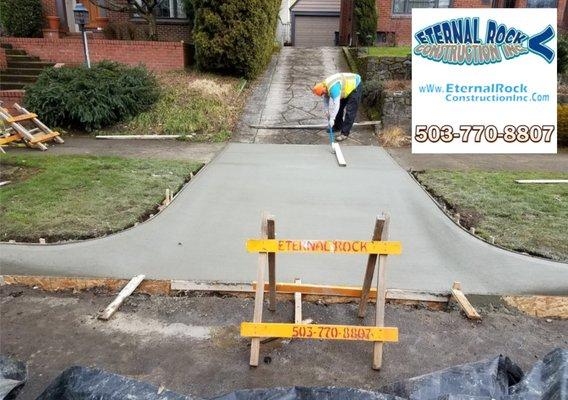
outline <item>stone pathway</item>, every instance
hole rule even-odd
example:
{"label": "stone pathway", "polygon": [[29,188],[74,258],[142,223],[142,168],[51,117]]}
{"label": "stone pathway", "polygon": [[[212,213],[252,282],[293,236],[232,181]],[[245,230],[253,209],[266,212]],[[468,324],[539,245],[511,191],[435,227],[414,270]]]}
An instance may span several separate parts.
{"label": "stone pathway", "polygon": [[[250,128],[250,124],[265,124],[272,125],[293,124],[304,125],[325,123],[322,100],[312,94],[311,88],[315,83],[336,72],[349,72],[348,67],[341,49],[335,48],[298,48],[284,47],[279,54],[275,56],[266,72],[258,82],[245,109],[244,116],[232,141],[244,143],[307,144],[329,144],[328,133],[324,130],[290,130],[258,129]],[[347,145],[374,145],[376,141],[372,128],[354,128],[348,141],[341,143]],[[360,113],[358,120],[367,119]]]}

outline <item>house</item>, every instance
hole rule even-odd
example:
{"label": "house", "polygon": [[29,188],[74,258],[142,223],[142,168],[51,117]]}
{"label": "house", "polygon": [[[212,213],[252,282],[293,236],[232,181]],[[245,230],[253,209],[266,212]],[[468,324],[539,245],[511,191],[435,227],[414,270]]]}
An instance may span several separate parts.
{"label": "house", "polygon": [[[159,41],[168,41],[175,42],[184,41],[188,42],[191,37],[191,26],[184,10],[182,0],[164,0],[156,11],[157,21],[157,37]],[[130,13],[113,11],[105,8],[107,1],[119,4],[126,4],[128,0],[96,0],[100,6],[94,4],[88,0],[80,0],[89,11],[90,19],[88,29],[94,31],[101,30],[110,24],[126,26],[135,26],[142,30],[147,25],[144,20]],[[72,35],[79,32],[79,27],[74,23],[73,10],[78,0],[42,0],[44,11],[47,17],[59,17],[59,32],[50,31],[52,36],[61,34]],[[49,35],[50,28],[43,32]]]}
{"label": "house", "polygon": [[[568,15],[567,0],[376,0],[376,4],[378,16],[377,27],[377,44],[392,45],[409,45],[411,41],[411,11],[413,7],[449,8],[521,8],[558,7],[558,27],[562,30],[568,30]],[[290,7],[291,17],[291,44],[295,46],[312,46],[354,45],[353,18],[353,8],[354,0],[298,0]]]}

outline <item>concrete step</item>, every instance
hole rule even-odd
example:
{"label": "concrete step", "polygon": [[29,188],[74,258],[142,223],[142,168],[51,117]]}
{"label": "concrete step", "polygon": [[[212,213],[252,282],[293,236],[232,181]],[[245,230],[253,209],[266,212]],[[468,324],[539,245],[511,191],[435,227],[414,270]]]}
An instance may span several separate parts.
{"label": "concrete step", "polygon": [[2,72],[2,77],[4,74],[9,75],[18,75],[37,76],[42,72],[44,68],[9,68],[3,71]]}
{"label": "concrete step", "polygon": [[36,81],[37,79],[37,75],[11,75],[3,73],[0,76],[0,82],[5,83],[11,82],[32,83]]}
{"label": "concrete step", "polygon": [[35,61],[8,61],[8,68],[11,69],[19,69],[23,68],[27,69],[32,68],[43,68],[50,67],[55,65],[56,64],[51,62]]}
{"label": "concrete step", "polygon": [[14,49],[5,49],[6,56],[7,55],[27,55],[27,54],[24,50]]}
{"label": "concrete step", "polygon": [[35,61],[39,61],[41,59],[40,58],[36,56],[31,56],[26,54],[20,55],[22,54],[10,55],[7,54],[6,57],[8,63],[13,62]]}
{"label": "concrete step", "polygon": [[0,90],[23,90],[28,83],[14,82],[0,82]]}

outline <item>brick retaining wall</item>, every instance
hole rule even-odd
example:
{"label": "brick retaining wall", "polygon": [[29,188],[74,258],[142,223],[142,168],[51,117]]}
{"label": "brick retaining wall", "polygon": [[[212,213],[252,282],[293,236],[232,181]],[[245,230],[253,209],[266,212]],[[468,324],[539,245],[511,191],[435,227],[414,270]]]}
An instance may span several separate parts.
{"label": "brick retaining wall", "polygon": [[[149,69],[159,72],[182,69],[189,64],[189,46],[182,42],[162,42],[107,40],[95,39],[89,41],[89,46],[91,61],[95,62],[105,60],[110,60],[131,65],[145,64]],[[40,57],[42,60],[75,65],[82,64],[84,59],[82,41],[77,39],[20,38],[8,37],[1,37],[0,42],[11,44],[14,48],[25,50],[28,54]]]}
{"label": "brick retaining wall", "polygon": [[2,101],[2,107],[7,109],[11,112],[9,113],[18,114],[13,107],[13,104],[16,103],[22,105],[22,99],[25,92],[22,90],[0,90],[0,101]]}

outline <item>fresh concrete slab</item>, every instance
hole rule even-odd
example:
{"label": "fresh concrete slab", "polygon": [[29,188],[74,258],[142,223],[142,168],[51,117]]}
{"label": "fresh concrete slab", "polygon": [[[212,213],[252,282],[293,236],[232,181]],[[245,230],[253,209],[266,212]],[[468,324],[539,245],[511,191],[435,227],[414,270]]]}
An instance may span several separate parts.
{"label": "fresh concrete slab", "polygon": [[[397,288],[447,292],[454,281],[460,281],[465,293],[494,294],[568,294],[568,264],[547,261],[502,250],[479,240],[460,229],[442,213],[428,196],[383,149],[372,146],[347,146],[343,148],[349,167],[339,168],[327,145],[288,145],[231,143],[183,189],[170,206],[155,218],[132,229],[104,238],[59,245],[0,244],[0,264],[2,274],[24,274],[129,278],[140,273],[152,278],[234,282],[249,282],[255,279],[257,256],[245,252],[245,239],[259,237],[260,215],[264,209],[275,215],[277,237],[296,239],[369,239],[372,233],[375,216],[383,211],[391,213],[391,239],[402,241],[403,255],[389,257],[387,273],[388,288]],[[298,276],[306,283],[357,285],[362,283],[366,258],[358,255],[313,255],[283,254],[277,256],[277,280],[292,282]]]}

